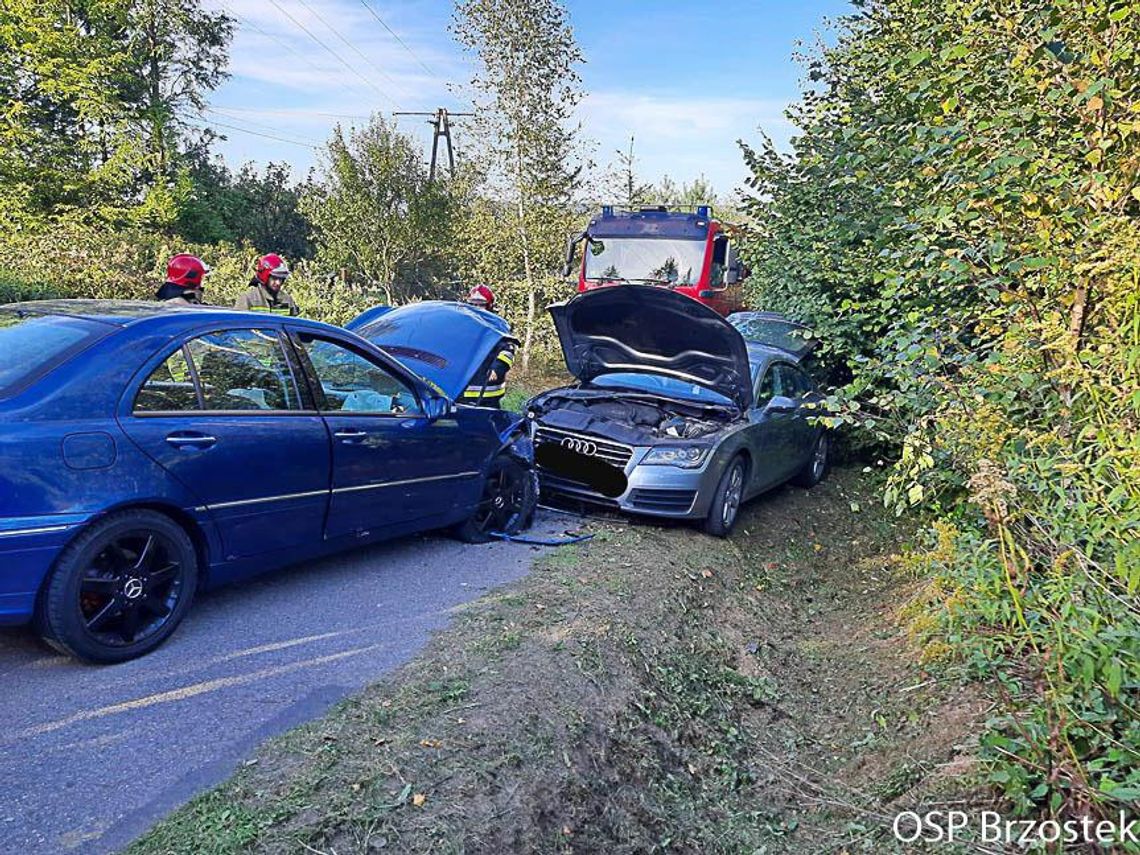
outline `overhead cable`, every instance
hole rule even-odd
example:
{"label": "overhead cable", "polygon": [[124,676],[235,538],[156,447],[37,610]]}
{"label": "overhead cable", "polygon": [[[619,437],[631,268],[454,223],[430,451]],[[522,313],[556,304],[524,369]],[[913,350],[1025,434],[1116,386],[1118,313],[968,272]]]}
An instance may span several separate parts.
{"label": "overhead cable", "polygon": [[393,78],[371,60],[351,42],[347,39],[322,16],[304,0],[296,0],[312,14],[343,43],[353,51],[365,62],[385,78],[395,87],[404,94],[408,94]]}
{"label": "overhead cable", "polygon": [[385,21],[380,16],[370,4],[365,0],[360,0],[361,3],[371,14],[416,61],[429,75],[438,80],[440,79],[415,53]]}
{"label": "overhead cable", "polygon": [[390,102],[396,104],[392,98],[372,81],[365,77],[335,51],[292,15],[275,0],[269,0],[269,2],[320,46],[352,73]]}

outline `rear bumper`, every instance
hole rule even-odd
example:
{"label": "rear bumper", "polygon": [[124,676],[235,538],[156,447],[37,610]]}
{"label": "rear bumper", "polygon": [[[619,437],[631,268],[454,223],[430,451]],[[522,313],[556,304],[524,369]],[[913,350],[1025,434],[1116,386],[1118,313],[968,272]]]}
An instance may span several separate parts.
{"label": "rear bumper", "polygon": [[57,556],[79,527],[89,519],[89,515],[52,515],[35,517],[0,517],[0,625],[28,623],[33,617],[38,593]]}

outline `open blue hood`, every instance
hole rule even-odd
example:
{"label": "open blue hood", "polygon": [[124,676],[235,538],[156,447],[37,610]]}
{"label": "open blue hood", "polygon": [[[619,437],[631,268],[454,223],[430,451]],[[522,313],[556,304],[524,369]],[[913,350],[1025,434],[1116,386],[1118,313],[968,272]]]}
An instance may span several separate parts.
{"label": "open blue hood", "polygon": [[495,314],[462,303],[441,301],[427,301],[398,307],[377,307],[366,311],[347,324],[346,328],[375,344],[419,375],[435,384],[451,400],[456,401],[479,372],[487,367],[488,361],[504,342],[519,343],[511,336],[508,323]]}

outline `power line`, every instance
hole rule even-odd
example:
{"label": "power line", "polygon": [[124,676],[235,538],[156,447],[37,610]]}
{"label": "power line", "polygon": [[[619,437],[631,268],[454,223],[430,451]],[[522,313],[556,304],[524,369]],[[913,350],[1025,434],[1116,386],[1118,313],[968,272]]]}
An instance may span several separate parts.
{"label": "power line", "polygon": [[304,0],[297,1],[312,14],[342,42],[358,55],[363,61],[369,65],[385,78],[395,87],[405,95],[409,94],[389,75],[372,61],[352,43],[343,36],[322,16]]}
{"label": "power line", "polygon": [[252,135],[307,148],[313,150],[318,150],[318,146],[313,145],[309,143],[288,139],[282,137],[256,131],[212,120],[203,128],[198,128],[201,130],[209,130],[215,126]]}
{"label": "power line", "polygon": [[438,80],[440,79],[414,52],[387,23],[386,23],[366,0],[360,0],[361,3],[372,15],[416,61],[429,75]]}
{"label": "power line", "polygon": [[342,119],[363,120],[371,120],[371,115],[357,114],[347,114],[324,112],[300,108],[292,109],[248,108],[243,107],[226,106],[215,109],[228,112],[304,117],[313,116]]}
{"label": "power line", "polygon": [[[310,67],[319,73],[325,73],[326,69],[320,67],[311,59],[292,45],[271,33],[264,30],[251,20],[224,6],[221,6],[228,14],[232,15],[246,26],[264,37],[273,41],[302,60]],[[357,84],[351,83],[352,88],[356,91],[367,95],[366,91],[360,89]]]}
{"label": "power line", "polygon": [[376,90],[379,94],[394,104],[396,103],[390,96],[361,74],[323,41],[294,17],[275,0],[269,0],[269,2],[318,44],[334,57],[352,73],[362,80],[365,84]]}
{"label": "power line", "polygon": [[[238,121],[246,125],[277,133],[282,133],[281,129],[276,127],[264,124],[238,116],[229,115],[227,111],[223,108],[219,108],[205,107],[208,112],[218,115],[231,121]],[[320,141],[299,135],[293,135],[295,139],[318,147],[322,144]]]}

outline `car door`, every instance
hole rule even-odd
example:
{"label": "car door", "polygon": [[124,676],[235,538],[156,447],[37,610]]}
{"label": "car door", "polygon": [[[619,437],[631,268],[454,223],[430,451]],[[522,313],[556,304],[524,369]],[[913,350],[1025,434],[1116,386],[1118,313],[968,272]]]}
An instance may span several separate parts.
{"label": "car door", "polygon": [[773,363],[768,365],[756,383],[754,406],[750,413],[749,442],[754,462],[752,474],[753,490],[760,491],[782,482],[794,472],[793,462],[788,459],[793,450],[795,425],[794,411],[786,394],[786,377],[779,369],[781,363]]}
{"label": "car door", "polygon": [[454,521],[456,509],[471,504],[470,492],[478,486],[480,473],[458,421],[449,415],[433,421],[426,417],[415,382],[396,366],[348,340],[295,328],[291,335],[332,440],[332,492],[325,537],[368,536],[389,528],[434,518]]}
{"label": "car door", "polygon": [[808,421],[814,412],[806,406],[813,399],[814,384],[802,370],[790,364],[781,363],[776,366],[782,374],[784,387],[788,397],[794,401],[795,405],[792,422],[790,457],[794,461],[793,472],[798,472],[807,462],[814,449],[814,440],[818,429]]}
{"label": "car door", "polygon": [[320,544],[329,495],[329,436],[320,415],[310,407],[306,408],[279,328],[259,327],[215,329],[192,336],[145,370],[120,410],[120,424],[127,435],[147,455],[190,490],[218,527],[229,560],[276,551],[283,552]]}

